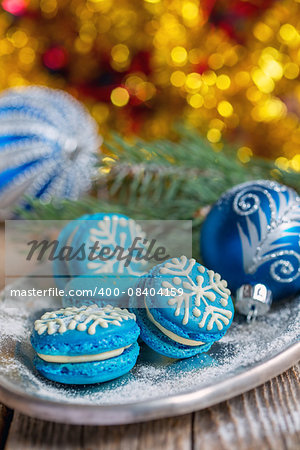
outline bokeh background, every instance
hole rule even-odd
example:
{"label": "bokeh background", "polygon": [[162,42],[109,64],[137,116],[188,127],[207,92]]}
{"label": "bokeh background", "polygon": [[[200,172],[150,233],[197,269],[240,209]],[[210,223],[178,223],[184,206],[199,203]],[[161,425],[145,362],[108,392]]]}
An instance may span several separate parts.
{"label": "bokeh background", "polygon": [[85,103],[98,124],[102,135],[115,130],[126,136],[136,134],[147,139],[173,136],[173,125],[180,121],[197,128],[215,150],[222,151],[225,141],[233,145],[241,162],[247,162],[254,154],[274,159],[279,168],[300,171],[300,87],[299,76],[300,54],[300,3],[295,0],[276,1],[268,0],[117,0],[2,0],[0,16],[0,90],[19,85],[40,84],[64,89]]}

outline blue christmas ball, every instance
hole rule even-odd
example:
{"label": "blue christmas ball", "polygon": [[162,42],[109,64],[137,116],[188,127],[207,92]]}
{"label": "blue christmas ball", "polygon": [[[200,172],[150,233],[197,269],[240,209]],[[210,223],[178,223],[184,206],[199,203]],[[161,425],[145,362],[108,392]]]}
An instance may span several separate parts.
{"label": "blue christmas ball", "polygon": [[260,180],[241,184],[226,192],[211,210],[204,223],[201,234],[201,251],[204,263],[207,267],[221,274],[222,278],[226,279],[233,293],[243,285],[253,285],[261,283],[271,290],[274,300],[289,296],[300,292],[300,199],[296,192],[290,188],[273,181]]}
{"label": "blue christmas ball", "polygon": [[95,172],[96,153],[101,142],[97,132],[96,123],[83,106],[76,100],[68,94],[62,91],[35,86],[8,90],[0,96],[0,215],[7,218],[15,206],[21,202],[25,195],[39,199],[43,202],[48,202],[53,198],[60,198],[77,199],[81,194],[89,189],[91,184],[91,178]]}

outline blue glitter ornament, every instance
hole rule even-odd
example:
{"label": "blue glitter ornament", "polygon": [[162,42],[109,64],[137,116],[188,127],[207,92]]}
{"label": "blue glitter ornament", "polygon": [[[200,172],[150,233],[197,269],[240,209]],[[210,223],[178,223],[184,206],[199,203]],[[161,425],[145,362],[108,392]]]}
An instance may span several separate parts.
{"label": "blue glitter ornament", "polygon": [[38,198],[43,202],[47,203],[53,198],[61,198],[76,199],[84,192],[90,188],[96,157],[96,153],[101,142],[97,132],[96,123],[82,105],[68,94],[62,91],[35,86],[23,88],[7,90],[0,97],[0,216],[8,217],[16,204],[20,204],[24,195]]}
{"label": "blue glitter ornament", "polygon": [[276,300],[294,295],[300,291],[300,198],[294,190],[274,181],[260,180],[241,184],[230,190],[223,195],[209,213],[203,225],[201,236],[201,252],[206,266],[221,274],[222,278],[226,279],[232,292],[237,294],[237,309],[244,314],[252,316],[263,314],[267,311],[272,301],[271,297]]}

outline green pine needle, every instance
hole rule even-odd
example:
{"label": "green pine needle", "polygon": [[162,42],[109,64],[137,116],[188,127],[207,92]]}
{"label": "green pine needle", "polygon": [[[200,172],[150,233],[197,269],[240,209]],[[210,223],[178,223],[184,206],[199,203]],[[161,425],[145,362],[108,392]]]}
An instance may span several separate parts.
{"label": "green pine needle", "polygon": [[19,208],[17,214],[26,219],[70,219],[97,212],[117,212],[124,213],[134,218],[147,219],[194,219],[196,225],[204,218],[203,208],[214,203],[223,192],[237,184],[250,180],[272,178],[289,185],[300,191],[300,178],[298,174],[279,170],[272,161],[254,158],[247,164],[240,163],[236,157],[236,152],[227,148],[218,154],[195,132],[179,127],[180,141],[161,140],[146,142],[139,139],[132,144],[128,143],[120,135],[116,135],[105,145],[112,154],[113,161],[109,158],[99,159],[99,177],[94,184],[93,194],[77,201],[56,201],[46,205],[42,204],[37,200],[28,200],[30,208],[26,210]]}

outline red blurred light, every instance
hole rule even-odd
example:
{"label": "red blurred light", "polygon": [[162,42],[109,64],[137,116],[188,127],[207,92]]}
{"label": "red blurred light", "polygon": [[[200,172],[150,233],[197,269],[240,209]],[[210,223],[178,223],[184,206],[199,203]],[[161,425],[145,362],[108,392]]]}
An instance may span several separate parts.
{"label": "red blurred light", "polygon": [[60,47],[53,47],[49,49],[44,53],[43,58],[44,65],[50,69],[54,70],[58,70],[63,68],[66,66],[68,58],[67,58],[66,50]]}
{"label": "red blurred light", "polygon": [[14,15],[22,15],[26,10],[27,5],[27,1],[25,0],[3,0],[2,2],[2,6],[4,10]]}

